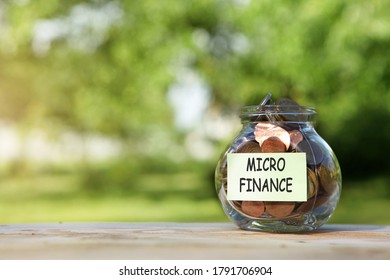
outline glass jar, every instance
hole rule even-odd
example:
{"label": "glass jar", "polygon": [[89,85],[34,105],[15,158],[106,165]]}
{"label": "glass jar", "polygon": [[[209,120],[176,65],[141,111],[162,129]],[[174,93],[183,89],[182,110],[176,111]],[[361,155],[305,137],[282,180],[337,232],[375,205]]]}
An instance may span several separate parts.
{"label": "glass jar", "polygon": [[339,200],[341,188],[341,171],[336,157],[328,144],[315,131],[314,124],[316,113],[315,108],[288,104],[282,105],[264,105],[243,107],[241,113],[242,129],[218,162],[215,175],[216,189],[225,213],[241,229],[258,231],[277,232],[297,232],[314,230],[326,223],[333,213]]}

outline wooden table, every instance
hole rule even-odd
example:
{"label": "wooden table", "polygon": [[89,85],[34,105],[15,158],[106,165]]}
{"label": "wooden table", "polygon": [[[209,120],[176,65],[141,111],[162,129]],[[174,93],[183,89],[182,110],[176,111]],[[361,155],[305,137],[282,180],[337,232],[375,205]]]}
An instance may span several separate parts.
{"label": "wooden table", "polygon": [[22,224],[0,225],[0,259],[386,259],[390,259],[390,226],[338,225],[326,225],[319,231],[302,234],[280,234],[253,232],[240,230],[230,223],[59,223],[57,224]]}

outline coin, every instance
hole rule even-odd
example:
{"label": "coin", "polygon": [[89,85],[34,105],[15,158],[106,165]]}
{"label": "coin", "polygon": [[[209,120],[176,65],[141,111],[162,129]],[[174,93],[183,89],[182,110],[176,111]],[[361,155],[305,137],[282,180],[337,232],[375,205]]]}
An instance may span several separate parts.
{"label": "coin", "polygon": [[280,112],[273,117],[279,121],[297,121],[303,118],[302,117],[301,115],[296,113],[299,112],[300,108],[299,104],[292,100],[288,98],[279,98],[275,103],[276,110]]}
{"label": "coin", "polygon": [[249,141],[247,142],[246,142],[240,146],[239,147],[236,152],[237,153],[260,153],[261,151],[261,149],[259,143],[255,141]]}
{"label": "coin", "polygon": [[239,209],[241,208],[242,202],[243,201],[231,201],[233,205],[234,206]]}
{"label": "coin", "polygon": [[243,201],[241,205],[242,212],[243,212],[248,215],[254,217],[260,217],[264,212],[264,202],[258,201]]}
{"label": "coin", "polygon": [[330,198],[329,196],[323,195],[319,195],[321,196],[313,197],[306,202],[303,202],[296,210],[297,213],[306,213],[312,210],[317,207],[321,206],[327,202]]}
{"label": "coin", "polygon": [[290,214],[291,214],[295,207],[295,203],[293,202],[266,202],[265,205],[266,212],[272,216],[276,218],[282,218],[287,216]]}
{"label": "coin", "polygon": [[298,130],[291,130],[293,131],[288,131],[290,138],[290,145],[289,149],[292,150],[292,149],[296,149],[297,145],[303,140],[303,136],[301,132]]}
{"label": "coin", "polygon": [[275,105],[280,105],[284,106],[289,105],[287,106],[295,107],[294,110],[296,110],[296,107],[299,107],[299,104],[293,100],[292,100],[288,98],[279,98],[275,103]]}
{"label": "coin", "polygon": [[276,137],[280,139],[284,144],[286,146],[286,150],[289,148],[290,144],[290,136],[288,132],[284,129],[269,122],[261,122],[261,123],[256,124],[254,133],[256,141],[262,146],[263,141],[270,137]]}
{"label": "coin", "polygon": [[262,143],[261,150],[264,153],[279,153],[284,152],[286,151],[286,147],[282,141],[277,137],[269,137]]}
{"label": "coin", "polygon": [[338,182],[337,178],[336,171],[335,169],[331,169],[335,171],[333,171],[324,165],[322,165],[318,168],[320,184],[322,188],[326,193],[331,194],[335,191],[338,186]]}
{"label": "coin", "polygon": [[308,185],[307,198],[309,199],[313,197],[318,191],[318,182],[317,177],[314,171],[309,168],[307,168],[308,180]]}

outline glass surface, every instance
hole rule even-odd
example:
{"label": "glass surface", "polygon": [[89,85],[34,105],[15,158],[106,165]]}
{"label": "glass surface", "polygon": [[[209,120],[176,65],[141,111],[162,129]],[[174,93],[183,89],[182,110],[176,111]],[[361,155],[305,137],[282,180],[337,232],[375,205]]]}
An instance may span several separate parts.
{"label": "glass surface", "polygon": [[[242,229],[273,232],[297,232],[314,230],[326,223],[335,210],[340,197],[341,185],[341,173],[337,158],[329,146],[314,129],[315,110],[311,107],[266,105],[258,107],[244,107],[241,113],[243,128],[229,146],[218,162],[215,175],[216,189],[224,211],[231,221]],[[227,199],[227,153],[264,153],[267,152],[306,153],[307,185],[307,202],[296,202],[240,201]]]}

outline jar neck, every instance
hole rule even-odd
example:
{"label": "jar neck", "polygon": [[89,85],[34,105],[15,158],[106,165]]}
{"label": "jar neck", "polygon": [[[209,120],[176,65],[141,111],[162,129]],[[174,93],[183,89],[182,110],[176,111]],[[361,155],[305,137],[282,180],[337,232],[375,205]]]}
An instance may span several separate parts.
{"label": "jar neck", "polygon": [[308,126],[313,126],[315,122],[316,114],[316,110],[312,107],[301,106],[291,105],[266,105],[262,106],[247,106],[242,108],[240,116],[241,121],[244,125],[248,123],[271,122],[276,124],[281,123],[285,124],[289,123],[294,124],[298,124]]}

